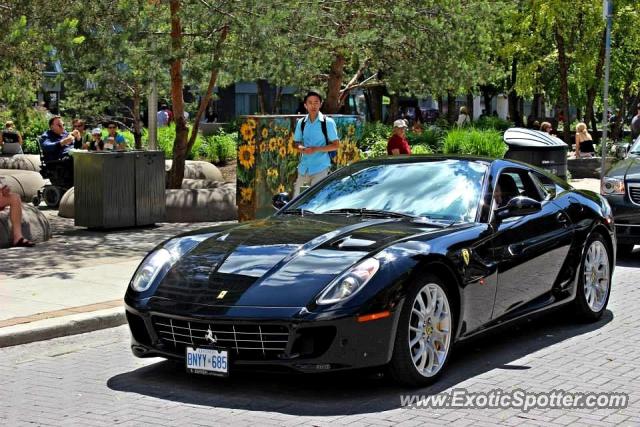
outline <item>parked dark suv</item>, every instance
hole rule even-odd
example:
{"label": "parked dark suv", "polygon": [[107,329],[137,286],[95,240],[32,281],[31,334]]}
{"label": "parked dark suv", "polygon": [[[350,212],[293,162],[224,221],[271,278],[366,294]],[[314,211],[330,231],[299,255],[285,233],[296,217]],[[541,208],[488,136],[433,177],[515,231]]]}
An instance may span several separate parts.
{"label": "parked dark suv", "polygon": [[640,138],[638,138],[628,152],[626,158],[613,166],[606,174],[601,187],[601,194],[605,196],[612,208],[615,219],[618,253],[622,255],[630,253],[635,245],[640,243]]}

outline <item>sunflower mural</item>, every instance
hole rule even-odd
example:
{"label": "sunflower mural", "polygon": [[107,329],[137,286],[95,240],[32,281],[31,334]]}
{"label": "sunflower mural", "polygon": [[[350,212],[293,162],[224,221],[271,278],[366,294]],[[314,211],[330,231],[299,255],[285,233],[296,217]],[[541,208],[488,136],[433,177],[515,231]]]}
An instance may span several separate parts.
{"label": "sunflower mural", "polygon": [[[239,129],[240,143],[238,147],[237,178],[237,195],[239,220],[244,221],[269,216],[274,212],[271,202],[273,195],[283,192],[293,193],[293,184],[297,176],[297,169],[299,157],[293,134],[299,115],[281,115],[279,116],[245,116]],[[347,165],[360,159],[360,152],[356,145],[362,130],[361,117],[355,116],[338,115],[333,117],[336,123],[341,144],[336,156],[332,160],[334,169]]]}

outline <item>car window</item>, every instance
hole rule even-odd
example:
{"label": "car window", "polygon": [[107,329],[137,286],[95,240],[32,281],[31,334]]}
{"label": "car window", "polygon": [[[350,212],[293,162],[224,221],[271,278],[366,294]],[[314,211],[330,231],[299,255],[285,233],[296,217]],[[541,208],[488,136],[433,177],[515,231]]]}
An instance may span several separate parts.
{"label": "car window", "polygon": [[446,159],[446,160],[394,163],[360,162],[339,170],[320,186],[313,187],[298,200],[288,207],[289,210],[298,209],[319,213],[349,209],[381,210],[450,221],[465,222],[475,221],[487,168],[486,164],[474,161]]}
{"label": "car window", "polygon": [[510,199],[519,196],[525,196],[538,201],[544,201],[546,194],[541,191],[525,170],[504,170],[499,176],[496,182],[500,185],[495,185],[493,197],[493,210],[506,205]]}

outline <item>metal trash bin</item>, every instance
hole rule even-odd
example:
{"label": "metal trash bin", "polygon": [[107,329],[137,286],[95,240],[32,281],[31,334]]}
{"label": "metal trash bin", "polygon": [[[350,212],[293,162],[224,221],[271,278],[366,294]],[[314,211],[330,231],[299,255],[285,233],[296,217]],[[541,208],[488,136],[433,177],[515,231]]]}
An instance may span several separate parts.
{"label": "metal trash bin", "polygon": [[148,225],[164,220],[166,212],[164,154],[158,151],[104,152],[73,152],[74,168],[75,226],[106,229]]}
{"label": "metal trash bin", "polygon": [[545,132],[523,128],[512,128],[505,131],[503,139],[509,148],[504,158],[521,161],[541,168],[563,179],[566,179],[567,173],[567,154],[569,146],[558,138]]}

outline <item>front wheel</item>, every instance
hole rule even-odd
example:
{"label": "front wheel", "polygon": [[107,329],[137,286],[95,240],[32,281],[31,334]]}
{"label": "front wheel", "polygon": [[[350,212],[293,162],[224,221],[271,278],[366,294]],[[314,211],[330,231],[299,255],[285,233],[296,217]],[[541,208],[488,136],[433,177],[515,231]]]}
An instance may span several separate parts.
{"label": "front wheel", "polygon": [[450,293],[442,280],[434,276],[429,276],[417,286],[412,287],[406,298],[400,317],[394,345],[394,350],[389,369],[391,374],[398,382],[412,386],[421,386],[433,383],[439,377],[450,357],[455,321],[454,313],[451,308]]}
{"label": "front wheel", "polygon": [[583,256],[580,266],[578,282],[578,286],[574,303],[575,310],[582,320],[591,321],[597,321],[602,315],[607,305],[610,294],[611,280],[612,274],[610,261],[611,257],[610,251],[603,237],[598,233],[593,233],[587,241],[586,250]]}

